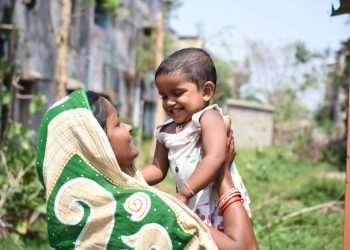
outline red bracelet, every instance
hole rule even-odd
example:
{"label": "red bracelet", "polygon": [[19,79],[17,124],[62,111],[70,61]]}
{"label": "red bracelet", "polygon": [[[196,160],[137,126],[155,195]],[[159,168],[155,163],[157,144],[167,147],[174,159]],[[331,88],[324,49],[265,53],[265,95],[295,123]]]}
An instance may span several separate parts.
{"label": "red bracelet", "polygon": [[239,196],[240,197],[241,197],[241,193],[240,192],[236,192],[234,193],[230,193],[221,200],[219,200],[219,204],[218,202],[217,207],[219,207],[220,210],[231,198]]}
{"label": "red bracelet", "polygon": [[237,196],[233,197],[226,202],[226,203],[222,208],[219,213],[221,215],[223,215],[224,212],[229,206],[238,201],[242,201],[243,200],[241,196]]}

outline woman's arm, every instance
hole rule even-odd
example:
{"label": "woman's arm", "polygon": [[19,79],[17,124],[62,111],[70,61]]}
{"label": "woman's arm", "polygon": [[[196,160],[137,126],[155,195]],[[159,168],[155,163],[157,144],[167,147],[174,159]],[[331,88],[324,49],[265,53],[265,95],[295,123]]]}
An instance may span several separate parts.
{"label": "woman's arm", "polygon": [[155,155],[154,153],[153,163],[144,167],[142,170],[142,173],[144,178],[149,185],[155,185],[162,181],[166,176],[169,168],[168,153],[168,149],[162,144],[158,141],[156,143]]}
{"label": "woman's arm", "polygon": [[[224,232],[219,231],[209,226],[208,227],[212,237],[219,249],[232,249],[230,250],[239,249],[241,250],[246,249],[258,249],[257,243],[255,237],[252,225],[245,209],[242,203],[238,201],[229,206],[224,212],[223,216],[224,220]],[[222,196],[225,192],[234,187],[231,175],[222,178],[219,193]]]}
{"label": "woman's arm", "polygon": [[[224,232],[219,231],[209,226],[208,227],[212,237],[219,249],[229,249],[233,250],[238,249],[243,250],[258,249],[258,247],[251,222],[243,205],[241,202],[235,202],[225,209],[223,216],[224,220]],[[225,166],[220,173],[218,178],[219,190],[219,198],[223,195],[230,189],[234,187],[230,171],[230,167],[236,153],[235,152],[234,141],[230,127],[231,122],[230,119],[226,125],[228,130],[227,143],[227,152],[225,162]]]}

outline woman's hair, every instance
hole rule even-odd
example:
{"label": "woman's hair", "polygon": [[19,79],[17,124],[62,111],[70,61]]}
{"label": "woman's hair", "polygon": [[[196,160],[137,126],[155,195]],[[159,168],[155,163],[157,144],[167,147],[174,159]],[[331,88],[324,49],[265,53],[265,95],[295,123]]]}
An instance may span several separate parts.
{"label": "woman's hair", "polygon": [[104,98],[100,95],[92,91],[88,90],[87,90],[86,94],[87,94],[88,101],[90,105],[91,109],[92,112],[98,122],[104,130],[106,129],[107,111],[106,103],[105,102]]}
{"label": "woman's hair", "polygon": [[187,79],[188,80],[196,84],[199,89],[205,82],[210,81],[216,85],[217,77],[216,69],[214,64],[210,56],[207,52],[202,49],[198,48],[186,48],[177,51],[173,53],[164,59],[159,66],[155,74],[155,78],[160,75],[165,74],[177,73],[184,74]]}

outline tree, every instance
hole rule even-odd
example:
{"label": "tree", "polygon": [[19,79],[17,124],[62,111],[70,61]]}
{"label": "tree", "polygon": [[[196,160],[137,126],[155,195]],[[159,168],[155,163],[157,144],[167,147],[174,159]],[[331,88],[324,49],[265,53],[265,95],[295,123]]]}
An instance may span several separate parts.
{"label": "tree", "polygon": [[304,94],[311,89],[317,90],[318,84],[323,81],[324,76],[323,69],[328,52],[313,52],[307,49],[305,45],[301,42],[290,43],[278,48],[272,48],[261,42],[249,41],[248,46],[249,55],[248,59],[251,66],[252,74],[250,83],[245,90],[245,96],[252,98],[253,97],[264,102],[268,102],[276,107],[279,111],[276,117],[279,119],[289,119],[293,117],[302,117],[306,115],[309,110],[305,107],[305,103],[300,101],[305,98]]}

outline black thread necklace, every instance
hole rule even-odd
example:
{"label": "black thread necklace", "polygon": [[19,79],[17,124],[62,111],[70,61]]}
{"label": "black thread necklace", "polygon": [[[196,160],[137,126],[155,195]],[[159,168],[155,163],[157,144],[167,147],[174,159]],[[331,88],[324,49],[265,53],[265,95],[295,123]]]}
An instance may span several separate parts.
{"label": "black thread necklace", "polygon": [[183,124],[179,125],[175,127],[175,133],[179,133],[184,130],[187,126],[188,125],[190,124],[191,120]]}

